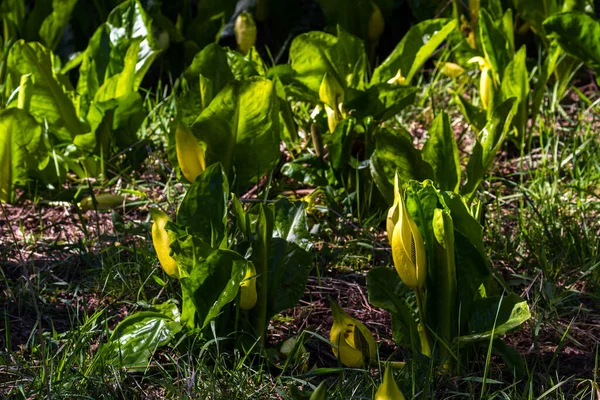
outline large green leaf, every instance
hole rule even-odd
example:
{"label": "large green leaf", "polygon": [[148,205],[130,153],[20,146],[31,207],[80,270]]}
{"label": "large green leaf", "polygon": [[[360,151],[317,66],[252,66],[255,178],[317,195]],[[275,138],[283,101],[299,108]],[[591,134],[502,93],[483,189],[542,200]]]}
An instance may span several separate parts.
{"label": "large green leaf", "polygon": [[177,216],[177,225],[188,228],[188,231],[213,247],[218,248],[226,237],[227,207],[227,202],[229,195],[229,184],[223,168],[218,162],[211,165],[197,177],[188,190],[178,209]]}
{"label": "large green leaf", "polygon": [[132,315],[123,320],[115,329],[112,334],[109,343],[103,348],[108,362],[115,362],[120,366],[128,368],[146,368],[150,357],[157,348],[166,344],[180,331],[182,327],[178,320],[173,319],[174,312],[167,313],[156,311],[144,311]]}
{"label": "large green leaf", "polygon": [[506,100],[494,109],[490,119],[484,128],[479,134],[472,151],[467,167],[467,181],[460,192],[467,198],[469,203],[473,198],[473,196],[491,164],[496,154],[505,140],[517,110],[517,99],[513,97]]}
{"label": "large green leaf", "polygon": [[371,172],[374,180],[377,186],[387,201],[391,204],[394,198],[393,191],[393,182],[396,171],[398,172],[401,182],[406,182],[412,179],[419,180],[427,179],[432,177],[433,173],[430,165],[423,160],[421,154],[414,146],[410,134],[404,130],[400,129],[391,130],[386,128],[383,128],[375,133],[376,148],[371,158]]}
{"label": "large green leaf", "polygon": [[15,185],[27,183],[28,171],[38,168],[38,164],[45,157],[47,151],[43,143],[42,127],[30,114],[23,110],[14,108],[0,111],[0,202],[10,202],[13,197]]}
{"label": "large green leaf", "polygon": [[229,177],[235,176],[235,192],[239,193],[258,181],[266,173],[275,166],[280,157],[279,146],[280,141],[278,108],[279,104],[272,81],[257,77],[250,80],[231,82],[223,89],[192,125],[192,129],[197,138],[204,144],[206,151],[205,155],[207,164],[220,162]]}
{"label": "large green leaf", "polygon": [[365,91],[358,94],[351,100],[345,104],[346,109],[350,111],[355,118],[359,121],[367,117],[372,117],[377,121],[385,121],[391,118],[407,107],[413,104],[418,89],[414,87],[402,86],[385,83],[380,83],[370,87]]}
{"label": "large green leaf", "polygon": [[303,294],[312,264],[313,259],[311,254],[296,244],[280,238],[274,237],[270,242],[268,249],[268,280],[267,309],[266,313],[267,321],[274,315],[283,310],[296,306]]}
{"label": "large green leaf", "polygon": [[400,345],[408,346],[417,351],[420,349],[420,341],[418,333],[416,318],[413,311],[406,301],[410,293],[410,289],[404,285],[397,273],[394,269],[386,267],[377,267],[370,269],[367,275],[367,284],[369,303],[377,307],[383,308],[392,314],[392,331],[395,342]]}
{"label": "large green leaf", "polygon": [[551,16],[544,22],[543,26],[551,37],[557,40],[562,49],[566,52],[581,60],[600,74],[600,22],[590,15],[586,13],[575,11],[570,11],[556,14]]}
{"label": "large green leaf", "polygon": [[340,29],[338,29],[338,37],[322,32],[309,32],[298,36],[293,40],[290,50],[290,58],[292,67],[296,74],[296,79],[306,86],[312,93],[318,93],[323,78],[326,73],[336,78],[343,87],[350,87],[356,89],[360,89],[365,85],[366,57],[363,44],[360,40]]}
{"label": "large green leaf", "polygon": [[52,0],[52,11],[50,15],[45,18],[39,30],[39,36],[46,46],[53,50],[55,50],[72,13],[74,7],[78,0]]}
{"label": "large green leaf", "polygon": [[515,96],[517,103],[517,112],[514,118],[513,122],[520,137],[525,134],[529,108],[528,105],[530,89],[526,61],[526,49],[524,45],[517,53],[505,69],[501,87],[504,100]]}
{"label": "large green leaf", "polygon": [[5,42],[11,39],[15,40],[19,37],[18,32],[23,26],[23,21],[25,20],[26,14],[25,0],[5,0],[0,3],[0,17],[2,18],[3,28],[3,39]]}
{"label": "large green leaf", "polygon": [[22,75],[30,74],[33,85],[29,106],[29,111],[40,123],[47,122],[51,129],[61,141],[71,142],[76,135],[84,134],[87,130],[79,120],[72,100],[73,92],[66,77],[55,72],[53,53],[38,43],[27,43],[20,39],[11,47],[8,57],[7,66],[13,80],[19,81]]}
{"label": "large green leaf", "polygon": [[541,37],[545,39],[546,33],[543,24],[544,20],[560,10],[556,0],[513,0],[514,5],[521,18],[531,25],[534,31]]}
{"label": "large green leaf", "polygon": [[478,39],[486,59],[490,64],[493,70],[502,81],[503,72],[512,56],[509,52],[510,48],[510,42],[504,34],[495,24],[488,12],[484,9],[480,9],[478,20]]}
{"label": "large green leaf", "polygon": [[181,278],[182,289],[192,301],[195,307],[198,325],[201,329],[205,328],[209,322],[219,315],[223,307],[235,299],[239,290],[240,284],[244,277],[248,261],[236,252],[219,249],[197,264],[188,277]]}
{"label": "large green leaf", "polygon": [[496,337],[504,335],[528,320],[531,316],[527,302],[514,293],[504,296],[497,296],[482,298],[476,301],[469,319],[470,325],[471,333],[457,338],[458,344],[464,344],[477,341],[489,339],[493,334]]}
{"label": "large green leaf", "polygon": [[95,94],[94,90],[102,85],[105,79],[109,78],[123,71],[125,64],[125,55],[134,41],[139,41],[138,60],[135,67],[134,90],[138,89],[143,78],[154,60],[160,53],[160,46],[152,34],[152,20],[144,10],[139,0],[127,0],[120,4],[110,13],[106,22],[98,28],[90,40],[88,46],[83,55],[83,60],[80,69],[80,78],[78,82],[77,91],[82,98],[81,112],[85,115],[89,106]]}
{"label": "large green leaf", "polygon": [[392,52],[374,71],[371,83],[377,83],[386,82],[393,77],[400,71],[409,84],[411,80],[437,48],[445,41],[448,36],[456,27],[456,21],[445,19],[434,19],[424,21],[416,25],[412,26],[403,38]]}
{"label": "large green leaf", "polygon": [[457,145],[448,114],[442,111],[434,120],[429,130],[429,138],[422,150],[423,160],[427,162],[431,165],[435,182],[440,190],[457,191],[460,184],[460,178],[461,174],[460,167],[460,162]]}
{"label": "large green leaf", "polygon": [[276,202],[273,209],[274,213],[273,237],[278,237],[292,243],[296,244],[305,250],[309,251],[312,246],[308,226],[306,210],[304,204],[299,202],[293,203],[286,198],[282,198]]}
{"label": "large green leaf", "polygon": [[[178,117],[185,125],[190,126],[202,111],[204,107],[208,105],[214,96],[218,94],[225,85],[234,79],[234,77],[229,66],[226,51],[218,45],[213,43],[205,47],[201,52],[197,53],[191,65],[185,70],[184,75],[187,85],[187,89],[186,93],[177,99],[177,107]],[[201,80],[204,80],[209,87],[203,93],[201,90]],[[202,98],[207,96],[210,98]]]}

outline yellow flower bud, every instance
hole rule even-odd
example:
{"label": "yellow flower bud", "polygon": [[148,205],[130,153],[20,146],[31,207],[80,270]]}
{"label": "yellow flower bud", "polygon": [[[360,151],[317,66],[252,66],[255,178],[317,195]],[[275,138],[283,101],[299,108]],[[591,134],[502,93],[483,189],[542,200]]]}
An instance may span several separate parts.
{"label": "yellow flower bud", "polygon": [[384,31],[385,27],[385,22],[382,14],[378,6],[372,1],[371,2],[372,11],[369,19],[367,36],[370,41],[378,41]]}
{"label": "yellow flower bud", "polygon": [[253,308],[256,304],[257,300],[256,281],[256,270],[253,264],[249,262],[246,272],[244,280],[240,283],[240,308],[244,310],[249,310]]}
{"label": "yellow flower bud", "polygon": [[489,107],[494,95],[494,88],[495,82],[492,73],[492,68],[488,61],[481,57],[477,56],[470,59],[467,63],[478,63],[481,72],[480,83],[480,95],[483,108],[487,110]]}
{"label": "yellow flower bud", "polygon": [[426,257],[425,248],[422,236],[416,224],[410,216],[407,209],[402,195],[400,195],[398,221],[394,227],[392,237],[392,253],[395,267],[402,281],[408,286],[414,289],[423,287],[426,275]]}
{"label": "yellow flower bud", "polygon": [[399,177],[396,172],[394,183],[394,202],[391,208],[389,209],[386,221],[386,230],[389,242],[392,243],[392,237],[394,228],[397,223],[399,218],[400,196]]}
{"label": "yellow flower bud", "polygon": [[344,366],[354,368],[364,367],[376,361],[376,345],[373,337],[369,330],[359,321],[351,317],[339,307],[337,303],[330,301],[333,317],[333,323],[330,333],[330,341],[338,347],[332,347],[332,351]]}
{"label": "yellow flower bud", "polygon": [[236,19],[234,27],[234,31],[239,50],[242,54],[246,55],[253,46],[255,45],[257,37],[257,28],[254,20],[251,14],[246,12],[242,12]]}
{"label": "yellow flower bud", "polygon": [[191,131],[181,124],[178,124],[176,131],[176,152],[179,165],[183,174],[188,181],[192,182],[206,169],[205,162],[204,151],[196,138]]}
{"label": "yellow flower bud", "polygon": [[170,276],[178,279],[180,275],[176,261],[170,256],[170,249],[171,239],[168,232],[166,231],[165,226],[169,219],[167,215],[159,209],[152,208],[150,211],[153,219],[152,232],[152,238],[154,247],[163,270]]}
{"label": "yellow flower bud", "polygon": [[381,385],[377,391],[375,395],[374,400],[404,400],[405,398],[396,383],[393,376],[392,369],[389,364],[385,371],[383,381]]}
{"label": "yellow flower bud", "polygon": [[326,112],[328,117],[328,124],[330,132],[334,131],[337,125],[343,118],[341,110],[344,100],[344,90],[336,78],[332,75],[328,73],[325,73],[319,89],[319,94],[320,100],[324,103]]}

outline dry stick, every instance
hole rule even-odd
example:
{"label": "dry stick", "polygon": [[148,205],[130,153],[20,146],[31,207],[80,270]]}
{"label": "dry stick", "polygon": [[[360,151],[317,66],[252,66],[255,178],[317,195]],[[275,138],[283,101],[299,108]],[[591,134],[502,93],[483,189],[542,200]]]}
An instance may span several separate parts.
{"label": "dry stick", "polygon": [[[30,262],[26,262],[20,248],[17,246],[19,256],[23,269],[23,275],[27,282],[28,287],[36,316],[38,328],[37,333],[39,343],[40,341],[40,346],[42,358],[42,364],[48,399],[51,399],[51,393],[50,376],[48,372],[45,341],[44,342],[42,327],[42,317],[37,302],[37,295],[29,278],[29,272],[26,265]],[[7,213],[3,203],[0,203],[4,217],[9,222]],[[18,244],[17,239],[12,229],[9,230],[15,244]],[[32,267],[33,263],[31,263]]]}

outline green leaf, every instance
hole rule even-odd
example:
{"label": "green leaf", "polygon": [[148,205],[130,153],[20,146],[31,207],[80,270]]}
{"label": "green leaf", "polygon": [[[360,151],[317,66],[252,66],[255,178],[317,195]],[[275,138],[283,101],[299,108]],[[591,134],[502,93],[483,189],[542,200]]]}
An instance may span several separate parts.
{"label": "green leaf", "polygon": [[546,32],[543,26],[544,20],[560,10],[556,0],[512,0],[516,10],[523,20],[530,24],[537,35],[544,39],[546,38]]}
{"label": "green leaf", "polygon": [[227,202],[229,195],[229,187],[227,178],[223,169],[219,162],[211,165],[197,177],[188,190],[177,212],[177,224],[187,228],[189,232],[203,240],[214,248],[218,248],[226,237],[227,209]]}
{"label": "green leaf", "polygon": [[488,12],[484,9],[480,9],[478,20],[478,35],[481,46],[486,59],[490,64],[493,70],[498,76],[502,80],[504,70],[512,56],[509,52],[510,42],[499,28],[497,28]]}
{"label": "green leaf", "polygon": [[223,307],[235,299],[239,290],[240,284],[243,279],[248,261],[236,252],[220,249],[215,251],[204,260],[197,264],[188,277],[181,278],[182,289],[192,301],[195,307],[199,327],[203,329],[215,318],[220,314]]}
{"label": "green leaf", "polygon": [[514,118],[513,122],[520,137],[525,134],[525,130],[527,126],[528,112],[529,108],[528,105],[530,88],[526,63],[526,49],[523,45],[505,69],[501,87],[504,100],[515,96],[517,103],[517,112]]}
{"label": "green leaf", "polygon": [[279,103],[272,81],[257,77],[250,80],[232,82],[225,87],[202,113],[192,126],[193,133],[205,146],[206,151],[205,156],[207,164],[220,162],[229,177],[235,176],[235,192],[239,193],[258,181],[266,173],[275,166],[280,157],[279,117],[278,112]]}
{"label": "green leaf", "polygon": [[371,158],[371,173],[376,184],[386,200],[391,204],[394,198],[393,191],[393,182],[396,171],[398,172],[402,184],[412,179],[421,180],[432,177],[433,173],[430,165],[423,160],[421,154],[414,146],[410,134],[404,130],[400,129],[391,130],[386,128],[381,128],[375,135],[376,148]]}
{"label": "green leaf", "polygon": [[182,328],[181,324],[165,313],[153,311],[143,311],[130,316],[125,319],[116,327],[111,336],[109,343],[105,348],[107,361],[114,362],[123,367],[132,368],[146,368],[150,357],[158,347],[162,346],[169,342]]}
{"label": "green leaf", "polygon": [[3,41],[7,43],[9,39],[17,40],[20,37],[18,31],[22,29],[26,14],[25,0],[5,0],[0,3],[0,17],[2,17],[2,21],[4,28],[3,35],[4,33]]}
{"label": "green leaf", "polygon": [[464,344],[477,341],[489,339],[493,332],[494,338],[504,335],[528,320],[531,316],[527,302],[514,293],[504,296],[496,296],[478,299],[474,304],[472,312],[469,319],[471,334],[462,336],[457,338],[458,344]]}
{"label": "green leaf", "polygon": [[386,82],[393,77],[400,71],[409,84],[411,80],[437,48],[445,41],[448,36],[456,27],[456,21],[445,19],[434,19],[421,22],[411,27],[389,56],[374,71],[371,84]]}
{"label": "green leaf", "polygon": [[43,142],[42,128],[30,114],[20,109],[13,108],[0,111],[0,202],[10,202],[13,198],[15,185],[26,184],[28,177],[28,171],[37,169],[40,162],[48,154]]}
{"label": "green leaf", "polygon": [[267,264],[268,278],[267,311],[266,316],[267,320],[281,311],[296,306],[299,300],[302,298],[310,270],[312,269],[312,264],[313,258],[311,254],[296,244],[280,238],[274,237],[270,242],[268,249],[268,266]]}
{"label": "green leaf", "polygon": [[410,289],[404,285],[397,273],[393,268],[383,267],[376,267],[369,270],[367,274],[367,286],[369,303],[376,307],[382,308],[388,311],[392,314],[392,331],[395,342],[399,345],[410,346],[414,351],[419,351],[420,347],[420,342],[416,319],[410,306],[406,303],[405,299],[410,295]]}
{"label": "green leaf", "polygon": [[362,42],[339,28],[338,37],[322,32],[309,32],[298,36],[294,39],[290,48],[290,55],[291,65],[296,74],[295,78],[309,89],[313,94],[318,94],[323,76],[327,73],[335,78],[344,87],[360,89],[364,86],[366,66],[366,56]]}
{"label": "green leaf", "polygon": [[483,257],[486,255],[483,240],[483,228],[479,222],[472,216],[467,206],[463,197],[453,192],[442,192],[441,194],[447,207],[451,210],[454,225],[454,229],[462,234],[474,245]]}
{"label": "green leaf", "polygon": [[48,48],[54,50],[57,46],[71,15],[72,11],[78,0],[52,0],[52,12],[43,22],[39,30],[39,34],[40,38]]}
{"label": "green leaf", "polygon": [[467,121],[473,128],[476,132],[480,132],[485,126],[487,121],[487,112],[483,109],[473,105],[462,96],[458,93],[451,91],[454,96],[455,102],[460,108],[462,113],[465,117]]}
{"label": "green leaf", "polygon": [[135,72],[133,89],[137,91],[146,73],[155,59],[161,51],[158,43],[152,34],[152,20],[144,10],[139,0],[127,0],[118,5],[109,15],[107,21],[98,28],[90,40],[88,46],[84,52],[77,89],[78,94],[82,97],[81,111],[85,116],[95,94],[94,90],[102,85],[105,80],[123,71],[125,66],[125,57],[128,50],[134,41],[140,41]]}
{"label": "green leaf", "polygon": [[334,172],[339,179],[343,179],[349,169],[352,156],[352,146],[357,135],[356,128],[356,120],[352,117],[345,119],[338,124],[331,135],[324,135],[323,139],[327,147],[329,163]]}
{"label": "green leaf", "polygon": [[30,74],[33,85],[30,103],[30,113],[41,123],[46,121],[58,138],[66,142],[71,142],[74,137],[87,131],[79,120],[71,98],[73,92],[66,77],[55,72],[54,63],[54,54],[39,43],[27,43],[20,39],[11,47],[8,57],[7,66],[13,80],[19,81],[22,75]]}
{"label": "green leaf", "polygon": [[288,242],[296,244],[308,252],[312,246],[312,244],[308,228],[307,216],[304,204],[300,202],[291,203],[287,198],[282,198],[277,201],[274,206],[274,216],[273,237],[282,238]]}
{"label": "green leaf", "polygon": [[[200,263],[208,257],[215,249],[208,243],[199,237],[191,235],[184,235],[176,238],[171,244],[171,256],[176,260],[181,276],[188,276],[196,267]],[[167,228],[172,227],[172,225],[168,225]]]}
{"label": "green leaf", "polygon": [[551,37],[557,40],[562,49],[569,54],[581,60],[600,74],[600,23],[593,17],[586,13],[575,11],[554,14],[544,21],[543,26]]}
{"label": "green leaf", "polygon": [[[184,75],[187,85],[187,89],[185,93],[177,98],[177,111],[178,119],[187,126],[191,126],[194,121],[206,106],[208,106],[214,95],[218,94],[225,85],[233,80],[234,77],[229,66],[227,54],[225,50],[216,44],[212,43],[205,47],[201,52],[197,53],[191,65],[184,71]],[[207,89],[204,94],[201,89],[201,79],[206,80]],[[210,93],[209,99],[205,99],[206,93]]]}
{"label": "green leaf", "polygon": [[124,58],[124,66],[122,71],[105,80],[102,85],[96,93],[94,97],[94,102],[105,102],[128,94],[136,91],[134,84],[136,65],[138,61],[138,55],[140,47],[140,40],[138,39],[133,41]]}
{"label": "green leaf", "polygon": [[422,150],[423,160],[431,165],[435,182],[440,190],[458,191],[461,173],[460,168],[460,162],[457,145],[448,114],[441,112],[434,120],[429,130],[429,138]]}
{"label": "green leaf", "polygon": [[372,86],[365,91],[358,94],[350,101],[345,104],[346,109],[350,111],[355,118],[359,121],[367,117],[373,117],[375,121],[382,122],[388,120],[396,115],[402,110],[413,104],[416,96],[417,88],[413,87],[394,85],[386,83],[381,83]]}
{"label": "green leaf", "polygon": [[484,129],[481,131],[473,148],[472,153],[467,165],[467,181],[460,192],[468,199],[468,204],[472,200],[475,193],[484,176],[505,139],[511,126],[514,117],[517,111],[517,105],[516,98],[513,97],[505,101],[495,108]]}

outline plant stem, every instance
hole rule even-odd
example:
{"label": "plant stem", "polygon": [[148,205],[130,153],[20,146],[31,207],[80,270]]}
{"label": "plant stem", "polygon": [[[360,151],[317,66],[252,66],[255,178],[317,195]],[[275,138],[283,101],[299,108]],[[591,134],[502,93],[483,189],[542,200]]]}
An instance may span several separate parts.
{"label": "plant stem", "polygon": [[420,288],[417,287],[414,289],[418,308],[418,312],[420,321],[423,327],[423,333],[420,339],[425,342],[422,346],[422,350],[423,354],[427,355],[423,350],[424,349],[431,349],[429,337],[427,330],[424,310],[422,298],[422,293]]}

